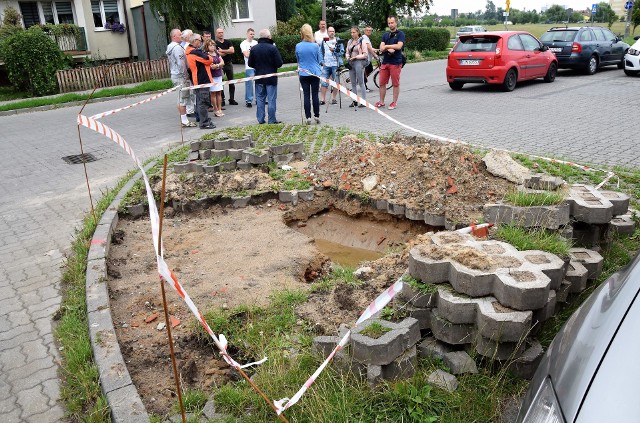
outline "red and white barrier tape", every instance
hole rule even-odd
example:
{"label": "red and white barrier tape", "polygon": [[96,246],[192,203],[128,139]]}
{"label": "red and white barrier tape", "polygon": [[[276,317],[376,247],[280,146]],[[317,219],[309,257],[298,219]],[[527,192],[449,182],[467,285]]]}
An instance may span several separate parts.
{"label": "red and white barrier tape", "polygon": [[[339,350],[345,347],[351,336],[351,331],[348,331],[325,360],[292,398],[284,398],[280,400],[274,401],[278,416],[287,409],[294,405],[304,394],[315,381],[320,374],[334,357]],[[401,277],[395,283],[377,297],[364,311],[355,324],[354,327],[368,319],[383,308],[394,298],[396,294],[402,290],[403,282]]]}
{"label": "red and white barrier tape", "polygon": [[299,71],[285,71],[287,72],[274,73],[256,76],[242,78],[225,81],[224,80],[221,84],[213,82],[212,83],[196,85],[183,88],[192,90],[194,89],[201,88],[210,87],[218,85],[225,85],[234,84],[268,78],[275,76],[280,77],[287,77],[297,75]]}
{"label": "red and white barrier tape", "polygon": [[114,114],[134,107],[154,100],[159,98],[171,92],[176,90],[182,86],[178,85],[158,94],[146,99],[132,104],[121,108],[115,109],[105,112],[101,113],[91,116],[91,119],[96,119],[94,120],[100,119],[106,116]]}
{"label": "red and white barrier tape", "polygon": [[473,224],[464,228],[459,229],[455,232],[463,233],[464,234],[471,233],[477,230],[485,228],[489,228],[495,225],[492,223],[484,223],[482,224],[475,225]]}
{"label": "red and white barrier tape", "polygon": [[156,253],[158,272],[162,279],[171,286],[184,301],[190,310],[196,317],[205,330],[211,337],[219,350],[221,355],[228,364],[237,368],[242,368],[253,365],[260,364],[267,360],[266,357],[257,362],[241,365],[234,360],[227,352],[227,342],[225,337],[221,334],[219,339],[209,326],[201,313],[197,308],[186,291],[179,282],[176,276],[169,268],[163,257],[163,251],[159,251],[158,241],[159,227],[159,214],[147,175],[142,164],[126,141],[117,132],[93,118],[78,114],[77,124],[83,126],[103,135],[117,143],[129,155],[139,168],[143,176],[149,207],[150,220],[154,247]]}

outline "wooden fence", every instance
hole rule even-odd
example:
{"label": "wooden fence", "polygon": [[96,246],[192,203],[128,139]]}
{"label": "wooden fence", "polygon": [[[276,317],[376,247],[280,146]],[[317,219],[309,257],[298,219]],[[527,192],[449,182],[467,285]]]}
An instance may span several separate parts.
{"label": "wooden fence", "polygon": [[109,87],[127,84],[144,82],[149,80],[160,79],[166,79],[170,77],[167,58],[140,62],[123,63],[93,67],[62,70],[56,72],[58,84],[61,93],[86,90],[90,90],[97,86],[98,88]]}

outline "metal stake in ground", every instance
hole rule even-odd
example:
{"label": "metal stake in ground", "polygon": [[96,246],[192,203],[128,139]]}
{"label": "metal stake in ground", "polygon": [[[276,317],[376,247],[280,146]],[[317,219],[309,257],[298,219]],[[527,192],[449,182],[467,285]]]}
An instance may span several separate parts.
{"label": "metal stake in ground", "polygon": [[[169,318],[163,277],[160,277],[160,281],[165,321],[172,364],[178,399],[183,423],[186,423],[186,419],[181,390],[174,350],[173,340],[171,332],[171,322]],[[165,195],[166,172],[167,164],[167,156],[165,153],[163,161],[163,168],[161,196],[159,216],[158,247],[159,254],[162,254],[162,237],[163,215]]]}

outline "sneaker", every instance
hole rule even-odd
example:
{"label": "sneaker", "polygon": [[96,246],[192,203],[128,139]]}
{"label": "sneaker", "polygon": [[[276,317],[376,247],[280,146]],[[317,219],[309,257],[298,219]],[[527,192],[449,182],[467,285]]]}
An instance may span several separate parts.
{"label": "sneaker", "polygon": [[369,93],[373,91],[367,87],[366,90],[367,93]]}
{"label": "sneaker", "polygon": [[357,103],[354,101],[348,106],[351,107],[356,107]]}
{"label": "sneaker", "polygon": [[196,114],[194,113],[187,113],[186,117],[187,115],[188,119],[189,117],[191,118],[195,118],[196,116]]}
{"label": "sneaker", "polygon": [[397,105],[396,102],[392,102],[388,107],[388,110],[391,110],[396,109]]}
{"label": "sneaker", "polygon": [[311,118],[307,118],[306,120],[306,124],[309,125],[311,125],[312,121]]}
{"label": "sneaker", "polygon": [[314,117],[315,122],[316,124],[320,124],[320,118],[318,117]]}
{"label": "sneaker", "polygon": [[325,101],[320,101],[320,105],[325,105],[326,104]]}
{"label": "sneaker", "polygon": [[252,106],[252,103],[248,102],[247,104],[246,102],[246,107],[249,108],[253,107]]}
{"label": "sneaker", "polygon": [[190,127],[195,127],[198,125],[194,122],[188,121],[190,122],[184,123],[183,121],[182,126],[183,128]]}
{"label": "sneaker", "polygon": [[204,126],[200,126],[200,129],[212,129],[216,128],[216,125],[212,123],[208,123],[210,124]]}
{"label": "sneaker", "polygon": [[365,108],[366,106],[362,104],[359,104],[358,107],[361,108]]}
{"label": "sneaker", "polygon": [[230,101],[229,99],[229,104],[232,105],[238,105],[238,102],[233,99],[231,99]]}
{"label": "sneaker", "polygon": [[335,99],[334,98],[331,102],[331,104],[336,105],[334,104],[338,104],[337,100]]}
{"label": "sneaker", "polygon": [[378,108],[383,107],[386,105],[382,102],[379,101],[375,103],[375,107]]}

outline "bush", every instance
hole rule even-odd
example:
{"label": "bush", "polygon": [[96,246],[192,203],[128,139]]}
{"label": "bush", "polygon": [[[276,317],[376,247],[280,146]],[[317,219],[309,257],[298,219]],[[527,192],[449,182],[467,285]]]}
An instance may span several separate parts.
{"label": "bush", "polygon": [[35,28],[16,33],[8,38],[2,45],[2,53],[8,73],[9,80],[18,91],[26,91],[35,96],[41,96],[57,92],[56,71],[64,67],[64,59],[63,54],[55,42],[39,28]]}
{"label": "bush", "polygon": [[[445,51],[449,46],[450,34],[448,30],[441,28],[400,28],[405,34],[406,39],[405,46],[405,50],[430,51]],[[383,32],[374,31],[371,37],[372,46],[377,49],[381,42]],[[343,40],[345,45],[351,37],[350,32],[344,32],[336,35]]]}

